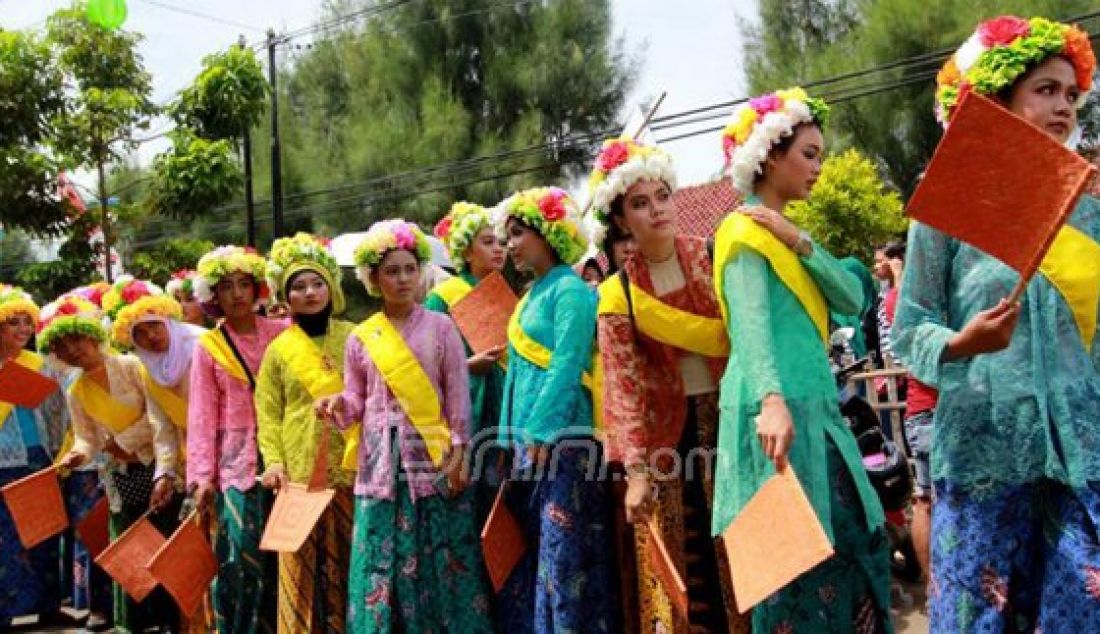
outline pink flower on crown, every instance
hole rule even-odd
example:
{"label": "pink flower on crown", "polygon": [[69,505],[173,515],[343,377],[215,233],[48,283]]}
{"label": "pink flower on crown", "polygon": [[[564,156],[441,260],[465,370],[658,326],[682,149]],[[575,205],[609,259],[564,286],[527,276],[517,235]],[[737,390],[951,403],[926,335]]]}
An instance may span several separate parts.
{"label": "pink flower on crown", "polygon": [[608,173],[628,160],[629,156],[629,147],[625,142],[619,141],[611,143],[604,147],[598,156],[595,165],[598,170]]}
{"label": "pink flower on crown", "polygon": [[567,213],[563,200],[565,194],[563,190],[556,189],[544,197],[538,202],[540,211],[545,219],[552,222],[560,220],[566,217]]}
{"label": "pink flower on crown", "polygon": [[142,297],[150,294],[145,284],[140,281],[134,281],[123,289],[120,294],[123,300],[128,304],[132,304],[133,303]]}
{"label": "pink flower on crown", "polygon": [[983,22],[978,28],[979,40],[983,46],[989,48],[1000,45],[1006,45],[1010,44],[1019,38],[1027,36],[1030,32],[1030,24],[1025,20],[1015,16],[1003,16]]}
{"label": "pink flower on crown", "polygon": [[722,136],[722,142],[723,152],[726,159],[727,163],[731,160],[736,147],[736,142],[732,136]]}
{"label": "pink flower on crown", "polygon": [[762,119],[768,113],[782,110],[783,102],[781,98],[774,94],[770,94],[757,97],[750,100],[750,106],[757,112],[758,120]]}
{"label": "pink flower on crown", "polygon": [[446,215],[435,225],[433,232],[435,236],[441,239],[446,239],[450,232],[452,224],[452,219],[450,215]]}
{"label": "pink flower on crown", "polygon": [[78,313],[78,306],[74,302],[70,302],[66,301],[59,306],[56,312],[56,315],[74,315]]}
{"label": "pink flower on crown", "polygon": [[393,228],[393,233],[395,240],[396,246],[401,249],[415,249],[416,240],[412,230],[406,225],[402,223]]}

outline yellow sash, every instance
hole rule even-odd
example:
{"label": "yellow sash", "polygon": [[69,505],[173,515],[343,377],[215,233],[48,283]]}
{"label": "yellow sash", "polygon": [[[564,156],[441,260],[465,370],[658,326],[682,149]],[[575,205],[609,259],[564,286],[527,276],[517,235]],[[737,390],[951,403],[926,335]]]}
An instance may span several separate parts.
{"label": "yellow sash", "polygon": [[398,331],[380,310],[355,329],[354,333],[360,340],[390,389],[394,394],[405,413],[419,433],[435,466],[439,467],[451,443],[449,427],[443,418],[441,405],[437,394],[427,374]]}
{"label": "yellow sash", "polygon": [[61,446],[55,457],[53,463],[55,466],[71,451],[75,444],[75,438],[71,424],[64,434]]}
{"label": "yellow sash", "polygon": [[141,372],[142,378],[148,394],[157,404],[175,426],[182,430],[186,430],[188,414],[188,404],[175,390],[161,385],[155,381],[142,365]]}
{"label": "yellow sash", "polygon": [[[312,400],[316,400],[341,393],[343,389],[342,367],[332,367],[326,359],[323,350],[295,323],[280,334],[288,351],[286,358],[287,365],[290,371],[309,393]],[[345,440],[345,448],[341,463],[343,468],[350,471],[356,471],[359,436],[359,427],[358,423],[343,433]]]}
{"label": "yellow sash", "polygon": [[82,374],[70,387],[70,393],[81,405],[86,413],[97,422],[111,430],[115,434],[120,434],[137,422],[142,416],[143,412],[121,402],[115,398],[97,383]]}
{"label": "yellow sash", "polygon": [[[508,341],[520,356],[543,370],[549,368],[552,352],[525,332],[520,324],[520,317],[529,296],[525,295],[518,303],[509,321],[507,333]],[[598,435],[603,432],[603,413],[602,409],[604,374],[598,349],[593,351],[590,363],[590,370],[583,372],[581,379],[582,385],[590,392],[593,402],[593,425]]]}
{"label": "yellow sash", "polygon": [[342,368],[334,367],[327,363],[323,352],[301,328],[295,324],[286,329],[279,337],[286,339],[285,345],[289,353],[285,359],[292,374],[306,389],[314,400],[341,393],[343,389]]}
{"label": "yellow sash", "polygon": [[434,287],[431,292],[435,293],[446,303],[448,307],[452,307],[472,291],[473,287],[465,280],[458,276],[454,276],[442,282]]}
{"label": "yellow sash", "polygon": [[232,351],[220,328],[216,328],[208,331],[200,337],[199,343],[207,352],[217,365],[221,366],[230,375],[247,384],[250,383],[247,371],[241,365]]}
{"label": "yellow sash", "polygon": [[828,305],[816,283],[802,264],[798,256],[771,233],[758,225],[749,217],[739,213],[731,213],[723,220],[716,234],[714,275],[716,292],[724,321],[728,321],[723,288],[724,265],[742,248],[750,248],[766,258],[784,285],[797,297],[816,327],[823,342],[829,341],[828,318]]}
{"label": "yellow sash", "polygon": [[[21,350],[18,356],[12,360],[23,367],[39,373],[44,364],[44,359],[39,355],[27,350]],[[0,401],[0,429],[5,424],[14,407],[14,404]]]}
{"label": "yellow sash", "polygon": [[1070,308],[1086,350],[1091,350],[1097,327],[1097,310],[1100,305],[1100,245],[1083,232],[1066,224],[1059,232],[1038,269],[1059,292]]}
{"label": "yellow sash", "polygon": [[647,336],[661,343],[704,356],[720,358],[729,356],[730,348],[725,326],[721,319],[706,317],[668,305],[633,283],[628,283],[632,301],[628,303],[621,279],[617,274],[600,284],[598,314],[629,315],[631,302],[634,308],[633,319],[638,330]]}

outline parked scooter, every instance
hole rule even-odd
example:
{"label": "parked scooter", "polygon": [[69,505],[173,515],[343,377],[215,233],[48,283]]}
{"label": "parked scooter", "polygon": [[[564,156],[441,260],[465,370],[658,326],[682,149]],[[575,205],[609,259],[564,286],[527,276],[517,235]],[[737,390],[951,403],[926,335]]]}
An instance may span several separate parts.
{"label": "parked scooter", "polygon": [[867,359],[854,359],[849,342],[855,332],[850,328],[840,328],[830,337],[830,358],[838,389],[840,411],[856,439],[862,457],[865,470],[886,514],[886,529],[891,545],[891,569],[896,578],[908,582],[917,582],[922,574],[909,531],[909,512],[913,486],[913,478],[909,463],[903,452],[883,434],[881,419],[867,400],[849,385],[850,377],[866,369]]}

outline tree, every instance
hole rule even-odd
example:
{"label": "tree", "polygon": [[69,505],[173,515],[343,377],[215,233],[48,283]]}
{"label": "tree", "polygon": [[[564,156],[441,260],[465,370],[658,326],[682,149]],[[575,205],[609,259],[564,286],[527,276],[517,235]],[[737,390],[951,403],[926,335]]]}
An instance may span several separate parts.
{"label": "tree", "polygon": [[[104,251],[109,254],[114,238],[109,209],[108,168],[138,146],[137,129],[148,129],[149,118],[158,111],[150,99],[151,79],[135,49],[142,36],[124,31],[109,31],[87,21],[85,5],[77,3],[50,16],[47,21],[47,40],[53,48],[59,65],[65,76],[67,88],[64,111],[56,118],[56,131],[50,142],[53,153],[70,169],[85,167],[96,170],[98,208],[94,213],[104,236]],[[86,239],[86,235],[73,235],[71,239]]]}
{"label": "tree", "polygon": [[870,263],[875,246],[897,237],[906,230],[907,222],[899,195],[885,187],[873,163],[853,148],[825,161],[819,178],[808,200],[796,202],[789,207],[791,218],[810,233],[825,248],[838,257],[853,256]]}
{"label": "tree", "polygon": [[[761,0],[758,20],[746,32],[746,66],[752,91],[758,93],[791,84],[830,78],[907,59],[919,58],[917,62],[864,76],[860,75],[809,92],[827,97],[852,96],[915,78],[925,80],[836,103],[827,138],[833,146],[859,148],[883,170],[890,184],[906,194],[910,194],[943,132],[933,116],[934,75],[945,59],[932,53],[959,48],[981,20],[1007,13],[1025,16],[1042,15],[1065,19],[1096,8],[1090,0],[855,0],[852,23],[827,35],[823,42],[814,36],[820,31],[810,19],[793,30],[784,26],[788,18],[779,7],[791,5],[781,0]],[[795,74],[787,66],[770,63],[772,58],[781,59],[791,50],[806,54],[804,72]],[[818,1],[809,3],[839,6],[846,3]],[[807,40],[819,44],[808,49],[801,44]]]}
{"label": "tree", "polygon": [[235,157],[229,140],[212,141],[195,136],[189,129],[179,128],[172,133],[173,148],[157,156],[154,162],[154,180],[150,188],[146,205],[151,212],[163,216],[179,219],[190,220],[209,213],[214,207],[228,200],[239,191],[243,183],[242,170]]}
{"label": "tree", "polygon": [[174,272],[183,269],[194,269],[200,257],[215,247],[214,242],[194,239],[171,239],[161,245],[143,250],[135,254],[129,264],[128,270],[136,277],[151,280],[163,287]]}
{"label": "tree", "polygon": [[69,209],[56,195],[58,165],[42,147],[54,131],[54,120],[64,109],[63,76],[53,59],[49,47],[39,38],[29,33],[0,31],[0,121],[4,121],[0,128],[0,227],[19,228],[42,234],[59,234],[63,230]]}
{"label": "tree", "polygon": [[169,110],[171,116],[179,126],[190,129],[198,136],[210,140],[239,139],[243,133],[258,124],[265,110],[268,86],[263,70],[250,48],[233,47],[226,51],[209,55],[203,59],[201,71],[190,86],[181,91],[179,97]]}
{"label": "tree", "polygon": [[0,280],[14,280],[17,272],[31,261],[32,253],[30,243],[26,234],[19,230],[0,231]]}
{"label": "tree", "polygon": [[784,78],[791,83],[805,83],[812,68],[813,60],[832,42],[848,33],[858,22],[857,9],[853,0],[758,0],[758,22],[743,22],[741,26],[745,40],[745,55],[746,71],[753,94],[767,92],[783,86],[767,84],[768,79]]}
{"label": "tree", "polygon": [[89,242],[89,238],[97,227],[96,214],[88,212],[72,217],[68,226],[70,238],[61,245],[56,260],[32,264],[20,270],[17,276],[18,282],[40,302],[47,302],[72,289],[102,277],[94,265],[97,254]]}
{"label": "tree", "polygon": [[[443,213],[453,200],[463,198],[494,204],[511,190],[586,170],[592,146],[554,147],[554,142],[574,135],[604,132],[615,127],[615,118],[632,76],[632,66],[612,34],[607,0],[564,0],[506,5],[494,0],[425,0],[390,9],[372,18],[332,29],[285,63],[280,83],[287,91],[279,96],[288,227],[300,222],[328,231],[360,229],[381,216],[399,215],[428,224]],[[475,163],[465,170],[434,173],[424,178],[376,179],[429,166],[538,145],[549,144],[541,150],[514,154],[508,161]],[[322,21],[350,11],[385,4],[374,0],[351,0],[330,5]],[[344,183],[360,183],[317,196],[301,197],[304,191],[335,187]],[[525,172],[514,176],[471,183],[504,172]],[[257,172],[264,172],[266,157],[258,156]],[[257,196],[263,197],[269,188],[262,183]]]}

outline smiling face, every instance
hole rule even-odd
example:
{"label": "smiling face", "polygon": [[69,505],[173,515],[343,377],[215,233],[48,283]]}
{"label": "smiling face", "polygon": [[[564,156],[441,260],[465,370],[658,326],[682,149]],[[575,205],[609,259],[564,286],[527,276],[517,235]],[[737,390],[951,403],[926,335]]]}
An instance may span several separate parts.
{"label": "smiling face", "polygon": [[1080,94],[1072,62],[1057,55],[1045,61],[1026,73],[1014,84],[1005,100],[1008,109],[1038,127],[1061,143],[1066,143],[1077,124],[1076,102]]}
{"label": "smiling face", "polygon": [[814,124],[803,124],[797,126],[789,142],[773,149],[769,154],[764,167],[764,177],[770,186],[786,200],[802,200],[808,197],[820,174],[823,159],[824,141],[820,128]]}
{"label": "smiling face", "polygon": [[219,281],[215,289],[216,300],[222,311],[228,319],[243,319],[254,313],[254,308],[257,292],[257,284],[251,276],[242,272],[234,272]]}
{"label": "smiling face", "polygon": [[506,256],[506,242],[497,237],[492,227],[486,227],[479,232],[466,250],[465,257],[471,273],[476,277],[480,278],[494,271],[500,271],[504,268]]}
{"label": "smiling face", "polygon": [[386,253],[379,264],[371,269],[370,274],[372,283],[379,291],[385,303],[395,306],[404,306],[416,302],[416,293],[420,277],[420,264],[413,252],[403,249],[393,249]]}
{"label": "smiling face", "polygon": [[164,321],[158,320],[137,322],[132,329],[132,338],[135,345],[151,353],[162,354],[168,352],[170,341],[168,326]]}
{"label": "smiling face", "polygon": [[635,183],[626,190],[618,207],[622,212],[613,215],[613,219],[623,229],[633,237],[638,247],[644,251],[661,248],[673,240],[676,234],[675,222],[678,211],[669,186],[661,180],[643,180]]}
{"label": "smiling face", "polygon": [[35,331],[34,319],[27,313],[20,312],[12,315],[5,321],[0,322],[0,354],[13,357],[28,344]]}
{"label": "smiling face", "polygon": [[330,290],[323,277],[315,272],[306,270],[294,275],[287,289],[287,298],[291,313],[297,315],[313,315],[322,312],[330,301]]}

